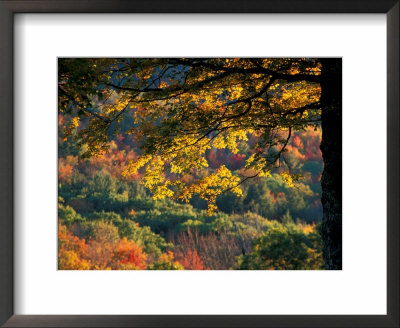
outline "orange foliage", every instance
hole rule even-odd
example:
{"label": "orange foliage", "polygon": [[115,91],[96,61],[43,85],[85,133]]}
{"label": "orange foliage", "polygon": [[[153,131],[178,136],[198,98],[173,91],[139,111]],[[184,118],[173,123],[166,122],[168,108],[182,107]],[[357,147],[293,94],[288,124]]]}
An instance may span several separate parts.
{"label": "orange foliage", "polygon": [[[114,250],[114,259],[117,260],[117,265],[120,261],[123,269],[145,269],[146,267],[147,256],[140,246],[133,242],[128,240],[124,237],[115,245]],[[115,268],[117,269],[119,265]]]}
{"label": "orange foliage", "polygon": [[306,155],[308,161],[314,160],[317,161],[321,161],[322,155],[320,148],[320,145],[322,137],[322,133],[321,129],[314,130],[311,126],[305,130],[301,136],[304,144],[304,147]]}
{"label": "orange foliage", "polygon": [[69,155],[65,157],[67,158],[59,158],[58,161],[58,177],[60,182],[70,182],[74,169],[74,168],[78,163],[78,157]]}
{"label": "orange foliage", "polygon": [[90,262],[83,258],[87,251],[87,245],[85,244],[85,240],[79,238],[75,236],[63,225],[59,225],[58,236],[58,268],[62,270],[86,270],[90,269]]}
{"label": "orange foliage", "polygon": [[67,228],[67,227],[63,225],[59,225],[58,237],[59,249],[62,249],[77,252],[78,255],[82,256],[86,251],[86,247],[85,240],[73,235]]}
{"label": "orange foliage", "polygon": [[59,225],[59,230],[58,269],[63,270],[118,270],[122,269],[129,270],[146,269],[147,265],[147,255],[143,250],[141,246],[124,238],[115,243],[107,242],[101,242],[97,240],[91,240],[87,243],[82,239],[74,235],[68,230],[66,226]]}
{"label": "orange foliage", "polygon": [[95,240],[91,240],[87,245],[87,251],[85,256],[91,264],[91,269],[96,270],[110,270],[113,260],[112,245],[109,243],[102,243]]}
{"label": "orange foliage", "polygon": [[315,223],[311,224],[300,223],[298,224],[305,234],[315,233],[316,231],[316,227]]}
{"label": "orange foliage", "polygon": [[286,147],[288,156],[291,156],[298,159],[302,161],[322,161],[322,155],[320,149],[320,144],[322,136],[322,132],[321,129],[314,130],[312,127],[308,127],[305,131],[299,131],[294,133],[294,136],[290,144]]}
{"label": "orange foliage", "polygon": [[78,164],[78,160],[77,156],[73,156],[69,155],[64,158],[59,158],[58,161],[58,177],[60,182],[70,182],[74,169],[74,167]]}
{"label": "orange foliage", "polygon": [[[305,161],[307,160],[307,156],[300,151],[304,151],[302,147],[300,146],[296,146],[288,145],[286,148],[288,152],[289,156],[293,156],[293,157],[298,159],[301,161]],[[302,146],[302,143],[301,144]]]}
{"label": "orange foliage", "polygon": [[295,147],[301,148],[305,147],[303,145],[303,143],[301,139],[297,134],[293,139],[293,141],[292,142]]}
{"label": "orange foliage", "polygon": [[66,182],[70,182],[73,171],[73,166],[69,164],[64,162],[63,158],[61,158],[59,159],[58,170],[58,176],[59,182],[63,182],[62,183]]}
{"label": "orange foliage", "polygon": [[180,264],[182,264],[185,270],[205,270],[203,262],[201,258],[198,254],[196,250],[192,252],[190,248],[184,255],[181,259],[177,259]]}
{"label": "orange foliage", "polygon": [[[128,162],[137,158],[136,153],[132,150],[127,151],[118,149],[118,145],[113,140],[110,144],[110,149],[101,156],[91,158],[90,163],[93,167],[93,172],[97,172],[99,170],[105,170],[109,172],[112,176],[121,177],[123,172],[127,169]],[[133,174],[126,177],[131,181],[139,179],[139,174]]]}

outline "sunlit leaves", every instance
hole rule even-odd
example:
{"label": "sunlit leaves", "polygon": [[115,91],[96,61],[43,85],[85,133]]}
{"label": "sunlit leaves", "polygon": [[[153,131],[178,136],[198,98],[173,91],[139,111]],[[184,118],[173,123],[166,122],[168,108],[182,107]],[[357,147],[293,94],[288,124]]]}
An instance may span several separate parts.
{"label": "sunlit leaves", "polygon": [[217,169],[215,173],[207,176],[201,180],[197,183],[183,188],[178,198],[179,199],[188,202],[193,194],[199,194],[200,197],[208,202],[208,214],[210,215],[218,208],[215,204],[217,196],[228,190],[238,196],[242,196],[242,191],[239,185],[240,178],[232,175],[231,171],[227,169],[223,164],[222,166]]}
{"label": "sunlit leaves", "polygon": [[[124,130],[132,134],[142,149],[141,155],[130,162],[123,172],[125,178],[142,171],[142,182],[153,194],[154,199],[172,198],[188,201],[195,193],[208,202],[208,213],[212,214],[216,210],[215,199],[219,194],[230,191],[239,197],[242,193],[240,188],[241,178],[232,173],[222,164],[214,173],[207,160],[207,154],[214,149],[227,149],[233,154],[241,154],[238,145],[251,135],[260,138],[246,162],[246,170],[252,170],[252,176],[269,176],[272,169],[287,165],[281,159],[293,131],[305,129],[308,125],[318,124],[320,117],[320,86],[318,82],[321,66],[319,60],[302,58],[159,58],[112,59],[61,59],[59,70],[59,110],[72,116],[70,125],[65,129],[65,137],[73,136],[78,139],[84,157],[102,156],[109,148],[109,142],[112,137]],[[290,172],[290,168],[286,168],[280,176],[290,187],[297,180]],[[128,121],[123,117],[131,119],[131,127],[126,126]],[[289,132],[288,136],[282,136],[282,131]],[[187,175],[193,177],[189,183]]]}

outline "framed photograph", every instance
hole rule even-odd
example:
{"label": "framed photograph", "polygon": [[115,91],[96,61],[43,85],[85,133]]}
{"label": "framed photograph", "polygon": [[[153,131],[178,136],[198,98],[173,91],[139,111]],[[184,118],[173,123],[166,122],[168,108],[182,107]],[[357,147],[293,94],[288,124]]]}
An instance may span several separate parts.
{"label": "framed photograph", "polygon": [[1,85],[1,218],[0,323],[6,327],[196,326],[334,327],[398,327],[399,198],[399,1],[265,1],[204,2],[200,3],[149,1],[5,1],[0,1]]}

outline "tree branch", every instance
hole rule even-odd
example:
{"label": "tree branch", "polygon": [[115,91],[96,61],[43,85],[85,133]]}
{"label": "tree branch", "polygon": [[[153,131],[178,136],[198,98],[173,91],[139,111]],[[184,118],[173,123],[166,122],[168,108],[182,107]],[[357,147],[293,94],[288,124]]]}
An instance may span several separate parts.
{"label": "tree branch", "polygon": [[105,122],[106,123],[111,123],[111,121],[109,119],[102,116],[93,111],[92,110],[85,107],[80,104],[73,99],[73,97],[66,92],[61,86],[59,86],[59,90],[65,95],[66,95],[68,99],[70,99],[71,102],[81,110],[88,113],[93,116]]}

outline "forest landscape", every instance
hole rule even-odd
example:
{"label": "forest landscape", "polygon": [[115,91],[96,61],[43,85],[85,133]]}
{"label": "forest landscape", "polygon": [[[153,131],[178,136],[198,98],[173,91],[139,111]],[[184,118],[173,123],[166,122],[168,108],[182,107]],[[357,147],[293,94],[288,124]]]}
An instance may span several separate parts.
{"label": "forest landscape", "polygon": [[58,270],[308,270],[341,269],[341,91],[341,59],[295,58],[58,58]]}

